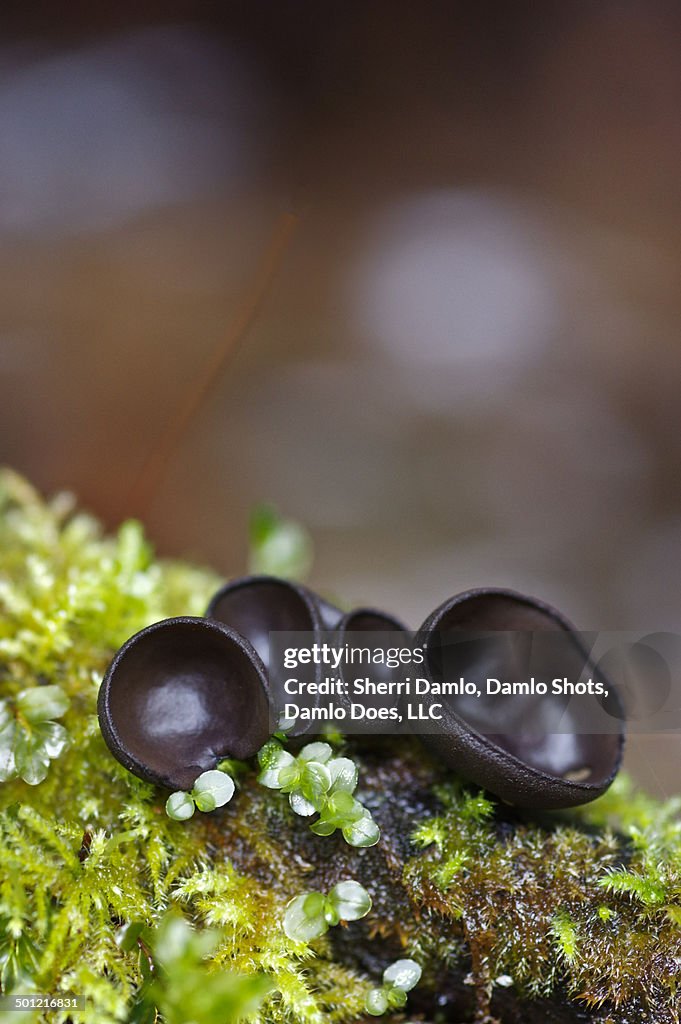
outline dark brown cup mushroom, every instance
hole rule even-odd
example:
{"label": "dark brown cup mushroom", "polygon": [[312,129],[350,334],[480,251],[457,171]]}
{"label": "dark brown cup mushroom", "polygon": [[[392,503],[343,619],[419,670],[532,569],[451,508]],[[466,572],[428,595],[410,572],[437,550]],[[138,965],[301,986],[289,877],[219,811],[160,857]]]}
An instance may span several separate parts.
{"label": "dark brown cup mushroom", "polygon": [[323,625],[319,603],[314,594],[302,585],[275,577],[262,575],[239,578],[228,583],[218,590],[211,600],[205,614],[207,618],[224,623],[248,639],[259,655],[266,669],[270,669],[270,632],[301,632],[318,633]]}
{"label": "dark brown cup mushroom", "polygon": [[424,696],[423,701],[441,704],[441,720],[429,723],[427,743],[450,767],[513,805],[539,809],[563,808],[586,803],[601,795],[611,784],[619,768],[623,752],[624,726],[621,714],[607,714],[598,695],[583,694],[576,702],[561,693],[553,696],[551,686],[545,695],[486,696],[487,678],[503,680],[542,679],[579,679],[585,669],[604,685],[619,708],[613,686],[592,663],[576,629],[555,609],[537,600],[509,590],[479,589],[459,594],[442,604],[427,618],[418,634],[425,651],[424,677],[439,683],[464,679],[476,682],[483,696]]}
{"label": "dark brown cup mushroom", "polygon": [[388,633],[392,632],[401,633],[407,633],[407,628],[400,620],[385,612],[377,609],[360,607],[344,614],[337,624],[337,628],[342,638],[346,633],[359,632]]}
{"label": "dark brown cup mushroom", "polygon": [[[221,588],[213,597],[206,612],[208,618],[225,624],[247,638],[260,656],[270,679],[270,694],[275,705],[280,704],[283,711],[282,688],[283,681],[278,678],[281,666],[272,664],[270,657],[270,632],[310,634],[309,643],[322,642],[322,630],[333,628],[343,614],[302,585],[275,577],[263,575],[245,577],[232,581]],[[321,674],[321,665],[311,665],[300,668],[300,674],[308,682],[316,682]],[[289,736],[299,735],[310,730],[310,722],[302,721],[289,730]]]}
{"label": "dark brown cup mushroom", "polygon": [[201,772],[214,768],[221,757],[245,758],[254,755],[270,736],[270,717],[266,678],[262,664],[250,643],[235,631],[205,618],[181,617],[160,621],[134,635],[118,650],[108,669],[99,692],[98,712],[101,731],[111,752],[128,770],[142,779],[173,789],[189,790]]}
{"label": "dark brown cup mushroom", "polygon": [[[347,634],[371,634],[371,648],[411,646],[411,641],[406,641],[407,628],[401,621],[389,614],[378,609],[361,607],[347,612],[338,623],[338,646],[342,647],[351,641]],[[360,664],[356,666],[342,661],[341,676],[350,693],[336,697],[336,702],[348,710],[352,701],[352,682],[359,676],[369,676],[374,683],[391,682],[395,676],[395,669],[387,667],[385,663]],[[379,719],[367,720],[361,719],[352,723],[352,734],[380,734],[385,731],[393,735],[399,731],[391,721],[383,730],[385,720]],[[370,703],[373,708],[392,708],[397,704],[397,700],[389,695],[377,695],[364,698],[364,703]]]}
{"label": "dark brown cup mushroom", "polygon": [[338,628],[340,622],[343,617],[343,612],[337,607],[318,595],[314,595],[319,611],[323,628],[327,630],[334,630]]}

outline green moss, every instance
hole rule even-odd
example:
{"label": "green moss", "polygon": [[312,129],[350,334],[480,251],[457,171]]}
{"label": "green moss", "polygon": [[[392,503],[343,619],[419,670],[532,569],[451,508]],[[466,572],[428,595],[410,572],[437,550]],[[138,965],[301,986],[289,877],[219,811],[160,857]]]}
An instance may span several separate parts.
{"label": "green moss", "polygon": [[[602,800],[577,812],[525,819],[444,775],[415,744],[349,751],[360,765],[360,797],[381,826],[382,843],[360,853],[337,836],[318,838],[292,813],[284,796],[258,785],[255,763],[238,776],[239,789],[229,806],[179,824],[163,813],[166,794],[132,777],[111,757],[99,733],[95,704],[100,681],[111,653],[135,631],[168,615],[201,614],[219,581],[211,571],[155,560],[138,524],[128,522],[111,538],[62,496],[46,504],[23,480],[7,471],[0,480],[0,697],[12,705],[20,692],[46,683],[62,687],[70,706],[61,719],[71,740],[38,786],[16,779],[0,784],[0,979],[5,989],[79,993],[87,998],[82,1024],[153,1020],[158,1005],[171,1021],[179,1000],[204,993],[192,971],[224,980],[226,971],[269,980],[258,1016],[264,1021],[310,1024],[324,1020],[339,1024],[361,1019],[367,995],[393,960],[408,955],[423,967],[423,980],[409,996],[409,1005],[437,1015],[435,992],[445,1001],[454,977],[469,976],[478,1020],[488,1017],[495,992],[513,990],[523,999],[546,994],[591,1008],[594,1020],[671,1022],[678,1018],[676,984],[681,962],[681,835],[677,802],[659,805],[621,781]],[[374,907],[366,919],[335,929],[309,945],[288,939],[280,925],[288,900],[304,891],[327,892],[342,878],[356,878],[371,894]],[[170,909],[179,914],[200,934],[212,930],[210,947],[177,969],[187,988],[166,988],[150,973],[155,941]],[[251,990],[233,997],[236,1016],[251,1006]],[[68,1013],[51,1013],[44,1019],[67,1020]]]}

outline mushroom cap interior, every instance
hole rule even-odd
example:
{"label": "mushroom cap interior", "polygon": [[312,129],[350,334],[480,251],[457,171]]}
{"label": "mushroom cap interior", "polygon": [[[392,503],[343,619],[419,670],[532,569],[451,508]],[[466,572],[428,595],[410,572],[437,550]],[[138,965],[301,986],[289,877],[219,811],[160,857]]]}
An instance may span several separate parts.
{"label": "mushroom cap interior", "polygon": [[103,733],[116,756],[134,773],[172,788],[189,789],[200,772],[213,768],[221,756],[247,757],[255,753],[269,736],[269,710],[264,681],[256,663],[241,640],[223,627],[203,619],[174,619],[155,625],[135,636],[119,651],[106,677],[100,697],[100,717]]}
{"label": "mushroom cap interior", "polygon": [[[405,632],[405,627],[393,617],[376,609],[368,608],[358,608],[348,614],[342,619],[341,634],[345,642],[347,633],[367,633],[376,634],[371,640],[370,646],[375,649],[382,647],[384,650],[405,646],[396,635],[394,639],[385,634],[401,634]],[[395,670],[384,663],[374,662],[369,669],[344,664],[340,670],[347,682],[356,676],[368,673],[374,683],[389,682],[395,677]],[[395,701],[388,696],[373,695],[368,699],[373,707],[390,707]],[[377,732],[377,725],[368,721],[366,729],[359,728],[355,722],[356,731]]]}
{"label": "mushroom cap interior", "polygon": [[285,581],[267,577],[250,579],[229,584],[216,595],[209,607],[207,614],[210,618],[223,622],[247,638],[253,646],[268,670],[270,666],[269,632],[310,632],[320,626],[312,602],[302,589]]}
{"label": "mushroom cap interior", "polygon": [[347,614],[343,621],[344,632],[403,632],[405,627],[391,616],[377,610],[360,608]]}
{"label": "mushroom cap interior", "polygon": [[[463,678],[477,682],[482,695],[449,697],[449,711],[522,763],[558,779],[583,783],[598,787],[610,781],[621,756],[622,721],[608,717],[598,696],[583,695],[577,698],[551,693],[544,695],[486,695],[487,677],[507,681],[527,681],[533,675],[537,680],[603,678],[589,660],[575,632],[553,609],[512,593],[483,591],[452,600],[428,620],[427,660],[431,678],[438,682]],[[606,732],[593,732],[593,721],[603,722]],[[462,641],[460,633],[472,634]],[[447,704],[448,697],[435,697]]]}

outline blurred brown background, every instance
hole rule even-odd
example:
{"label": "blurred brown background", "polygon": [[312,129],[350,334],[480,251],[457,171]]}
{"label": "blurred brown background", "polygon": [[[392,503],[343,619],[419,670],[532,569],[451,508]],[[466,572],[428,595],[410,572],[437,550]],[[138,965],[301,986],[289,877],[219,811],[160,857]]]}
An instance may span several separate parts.
{"label": "blurred brown background", "polygon": [[[110,525],[131,514],[143,515],[159,550],[212,563],[227,574],[244,571],[248,511],[265,499],[310,527],[317,551],[312,584],[350,600],[383,604],[415,625],[443,598],[471,585],[511,585],[554,602],[584,629],[681,628],[681,288],[681,7],[660,0],[487,3],[142,3],[5,5],[0,50],[0,346],[2,458],[47,490],[69,488]],[[232,318],[282,210],[299,215],[297,232],[263,310],[191,426],[147,508],[136,507],[134,482]],[[676,740],[656,737],[630,744],[630,765],[648,786],[662,793],[678,787]]]}

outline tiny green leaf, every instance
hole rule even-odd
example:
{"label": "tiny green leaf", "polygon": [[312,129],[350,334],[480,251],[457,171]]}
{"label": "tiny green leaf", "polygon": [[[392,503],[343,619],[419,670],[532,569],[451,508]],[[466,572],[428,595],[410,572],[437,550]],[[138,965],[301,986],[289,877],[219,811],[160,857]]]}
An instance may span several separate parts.
{"label": "tiny green leaf", "polygon": [[16,766],[14,754],[12,747],[0,743],[0,782],[4,782],[16,775]]}
{"label": "tiny green leaf", "polygon": [[325,764],[331,759],[333,752],[332,748],[328,743],[322,742],[314,742],[306,745],[300,750],[299,759],[305,762],[309,762],[313,761],[321,764]]}
{"label": "tiny green leaf", "polygon": [[283,749],[280,743],[273,739],[269,739],[260,749],[257,754],[257,758],[259,765],[263,768],[267,769],[274,766],[277,756],[281,753]]}
{"label": "tiny green leaf", "polygon": [[331,778],[331,793],[342,792],[346,792],[352,794],[356,788],[358,783],[358,769],[354,762],[348,758],[340,757],[331,760],[327,765],[328,771]]}
{"label": "tiny green leaf", "polygon": [[216,769],[231,776],[237,785],[239,775],[249,772],[249,766],[246,762],[233,758],[226,757],[219,760],[216,765]]}
{"label": "tiny green leaf", "polygon": [[318,916],[324,913],[326,899],[322,893],[314,891],[305,895],[304,911],[308,917],[313,918]]}
{"label": "tiny green leaf", "polygon": [[21,714],[30,722],[39,722],[61,717],[69,707],[69,699],[59,685],[48,685],[34,687],[21,691],[17,698],[17,707]]}
{"label": "tiny green leaf", "polygon": [[315,813],[318,809],[315,804],[308,800],[298,791],[294,791],[289,794],[289,802],[291,807],[295,814],[306,817]]}
{"label": "tiny green leaf", "polygon": [[262,769],[258,779],[260,783],[268,788],[277,789],[281,788],[279,776],[282,769],[293,764],[294,758],[288,751],[284,750],[276,740],[270,740],[261,749],[258,754],[258,761]]}
{"label": "tiny green leaf", "polygon": [[365,810],[359,801],[354,798],[351,794],[344,791],[340,791],[332,794],[328,799],[325,806],[325,817],[332,821],[339,827],[343,826],[359,819],[365,814]]}
{"label": "tiny green leaf", "polygon": [[310,569],[312,559],[312,543],[306,530],[296,522],[281,518],[275,509],[270,506],[263,506],[254,512],[250,530],[251,548],[249,562],[249,569],[252,573],[273,575],[291,579],[302,579]]}
{"label": "tiny green leaf", "polygon": [[168,798],[165,807],[167,815],[174,820],[181,821],[189,819],[193,816],[195,808],[194,800],[189,793],[182,791],[173,792]]}
{"label": "tiny green leaf", "polygon": [[0,702],[0,783],[16,775],[16,768],[13,748],[16,734],[16,727],[15,722],[4,702]]}
{"label": "tiny green leaf", "polygon": [[289,792],[299,784],[302,772],[301,767],[296,761],[292,759],[291,763],[286,764],[278,771],[278,788],[280,788],[285,792]]}
{"label": "tiny green leaf", "polygon": [[383,977],[384,983],[394,986],[405,992],[409,991],[417,985],[421,977],[421,968],[418,963],[411,959],[402,959],[396,961],[384,970]]}
{"label": "tiny green leaf", "polygon": [[388,1005],[390,1009],[399,1009],[404,1007],[407,1002],[407,993],[398,986],[387,987],[386,993],[388,1001]]}
{"label": "tiny green leaf", "polygon": [[367,811],[360,819],[350,823],[342,829],[343,835],[347,843],[352,846],[361,848],[370,847],[377,844],[380,838],[380,831],[370,814]]}
{"label": "tiny green leaf", "polygon": [[264,503],[254,507],[251,514],[249,529],[249,541],[252,546],[256,546],[262,544],[278,527],[280,521],[280,517],[276,508],[270,504]]}
{"label": "tiny green leaf", "polygon": [[368,994],[365,1003],[365,1008],[368,1013],[374,1016],[379,1016],[385,1013],[388,1008],[388,998],[386,993],[383,988],[374,988]]}
{"label": "tiny green leaf", "polygon": [[14,720],[7,701],[5,700],[0,700],[0,736],[5,728],[13,724]]}
{"label": "tiny green leaf", "polygon": [[300,790],[303,796],[319,810],[323,803],[323,799],[331,785],[331,779],[329,773],[323,764],[315,762],[308,762],[304,768],[300,782]]}
{"label": "tiny green leaf", "polygon": [[34,734],[40,741],[48,757],[52,759],[58,758],[70,743],[70,738],[66,729],[59,723],[51,721],[39,722],[34,727]]}
{"label": "tiny green leaf", "polygon": [[281,712],[278,719],[276,732],[274,733],[274,737],[283,741],[285,741],[287,737],[287,733],[291,730],[296,723],[296,717],[289,717],[283,712]]}
{"label": "tiny green leaf", "polygon": [[[289,902],[286,909],[283,922],[284,932],[292,941],[308,942],[324,934],[329,928],[324,916],[324,896],[320,893],[308,893],[296,897]],[[316,900],[311,901],[309,897],[319,897],[319,908]]]}
{"label": "tiny green leaf", "polygon": [[322,816],[318,821],[310,825],[310,830],[315,834],[321,836],[331,836],[336,830],[337,826]]}
{"label": "tiny green leaf", "polygon": [[369,913],[372,905],[371,897],[361,884],[352,880],[338,882],[330,891],[327,898],[336,910],[342,920],[351,921],[361,919]]}
{"label": "tiny green leaf", "polygon": [[235,791],[234,782],[230,776],[218,770],[210,770],[201,774],[196,781],[191,794],[199,810],[204,811],[211,811],[218,807],[223,806],[232,799]]}
{"label": "tiny green leaf", "polygon": [[324,916],[329,927],[333,927],[339,924],[341,920],[341,916],[336,908],[328,898],[325,901]]}
{"label": "tiny green leaf", "polygon": [[45,779],[49,766],[50,758],[39,735],[34,733],[30,734],[22,730],[18,730],[14,750],[16,769],[21,778],[30,785],[37,785]]}

